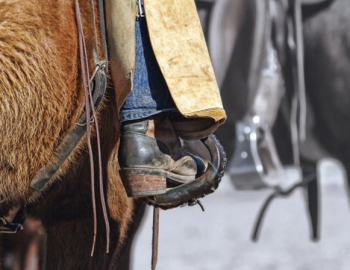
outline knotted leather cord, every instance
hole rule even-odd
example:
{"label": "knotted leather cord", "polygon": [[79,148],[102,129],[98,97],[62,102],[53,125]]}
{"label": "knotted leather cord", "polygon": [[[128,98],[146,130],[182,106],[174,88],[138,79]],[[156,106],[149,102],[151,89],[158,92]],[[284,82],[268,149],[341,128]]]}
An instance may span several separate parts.
{"label": "knotted leather cord", "polygon": [[[110,228],[109,224],[106,204],[105,199],[103,180],[102,169],[102,164],[101,145],[100,140],[99,127],[95,110],[94,105],[93,107],[94,102],[92,96],[91,91],[89,91],[90,103],[92,108],[93,114],[95,120],[95,124],[97,137],[98,154],[99,166],[99,179],[100,199],[105,223],[106,237],[106,253],[109,253],[110,239]],[[93,24],[94,29],[95,45],[94,50],[96,55],[95,58],[95,66],[100,65],[101,61],[99,55],[97,35],[96,18],[94,2],[93,0],[90,0],[92,10]],[[107,60],[107,52],[106,37],[103,12],[104,12],[103,1],[99,0],[99,10],[101,22],[100,23],[100,27],[101,33],[103,37],[102,44],[105,55],[105,60]],[[89,86],[91,86],[92,81],[92,77],[89,82]]]}
{"label": "knotted leather cord", "polygon": [[[98,122],[95,109],[93,105],[93,99],[92,97],[89,76],[88,55],[87,54],[84,34],[83,29],[79,4],[78,0],[75,0],[76,12],[76,18],[78,31],[79,47],[81,67],[84,91],[85,95],[85,102],[87,143],[89,152],[90,163],[91,177],[91,187],[92,203],[94,223],[94,233],[91,254],[93,257],[96,243],[97,231],[97,215],[96,206],[94,172],[94,164],[92,147],[91,142],[91,121],[90,123],[91,116],[90,109],[92,113],[96,127],[96,132],[98,152],[99,170],[99,178],[101,203],[103,211],[105,224],[106,228],[106,253],[109,253],[109,234],[110,232],[105,200],[104,199],[104,194],[102,172],[102,164],[101,155],[100,136],[99,131]],[[95,21],[95,15],[93,12],[94,19]]]}

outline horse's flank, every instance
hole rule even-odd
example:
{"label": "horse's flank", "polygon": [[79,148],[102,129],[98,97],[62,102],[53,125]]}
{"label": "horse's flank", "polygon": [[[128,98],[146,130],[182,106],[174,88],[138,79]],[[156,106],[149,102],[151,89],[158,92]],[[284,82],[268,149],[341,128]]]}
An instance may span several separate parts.
{"label": "horse's flank", "polygon": [[[76,116],[83,99],[79,68],[77,31],[74,4],[74,0],[31,0],[0,0],[0,158],[0,197],[26,201],[33,192],[30,187],[30,183],[37,171],[54,158],[56,149],[69,129],[74,125]],[[72,240],[72,248],[77,249],[88,257],[92,239],[92,217],[90,187],[90,171],[87,153],[83,151],[76,151],[69,161],[59,173],[61,180],[54,182],[40,202],[29,207],[28,213],[35,218],[40,219],[52,239],[47,240],[48,249],[55,248],[62,255],[46,258],[47,263],[56,263],[57,269],[81,269],[76,261],[71,267],[67,265],[67,259],[75,253],[64,244],[61,248],[54,238],[67,237],[67,244]],[[115,250],[120,250],[121,244],[125,239],[134,209],[132,200],[127,199],[118,175],[117,150],[119,129],[114,93],[110,93],[103,105],[100,127],[102,133],[103,173],[106,183],[109,213],[111,220],[112,236],[114,243],[110,246]],[[88,54],[91,61],[94,36],[91,11],[88,1],[80,1]],[[77,239],[85,232],[89,232],[82,241]],[[89,263],[83,259],[79,262],[83,265]],[[104,244],[99,240],[97,248]],[[79,148],[85,149],[84,141]],[[101,263],[96,261],[95,270]],[[75,231],[79,225],[80,232]],[[74,224],[74,219],[80,219]],[[92,62],[89,68],[93,69]],[[103,239],[103,234],[98,235]]]}
{"label": "horse's flank", "polygon": [[0,194],[6,197],[26,196],[28,192],[29,182],[38,170],[53,158],[56,147],[62,141],[62,136],[72,124],[72,116],[77,108],[78,92],[72,89],[77,89],[77,60],[76,29],[71,1],[60,1],[50,4],[46,1],[8,1],[0,0],[0,65],[1,69],[0,78],[0,117]]}

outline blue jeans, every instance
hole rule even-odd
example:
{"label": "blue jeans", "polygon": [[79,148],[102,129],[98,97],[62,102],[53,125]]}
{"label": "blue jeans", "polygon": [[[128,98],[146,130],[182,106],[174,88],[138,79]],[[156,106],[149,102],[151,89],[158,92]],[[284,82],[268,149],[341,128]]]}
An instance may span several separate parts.
{"label": "blue jeans", "polygon": [[136,22],[135,32],[136,38],[136,51],[135,68],[133,82],[133,88],[126,100],[121,109],[121,122],[122,122],[147,118],[158,113],[170,111],[177,111],[176,105],[175,105],[157,62],[151,46],[145,18],[139,18]]}

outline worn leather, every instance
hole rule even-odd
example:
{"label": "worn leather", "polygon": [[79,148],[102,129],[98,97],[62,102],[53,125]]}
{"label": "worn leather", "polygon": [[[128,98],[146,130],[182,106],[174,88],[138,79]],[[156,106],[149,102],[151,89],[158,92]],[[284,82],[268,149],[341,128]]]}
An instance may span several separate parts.
{"label": "worn leather", "polygon": [[132,88],[132,84],[135,62],[135,48],[136,44],[135,39],[135,22],[137,9],[136,0],[105,0],[106,27],[107,31],[110,62],[112,77],[116,95],[116,99],[118,110],[119,111],[127,96],[130,92]]}
{"label": "worn leather", "polygon": [[[158,63],[177,107],[183,116],[192,118],[205,117],[213,119],[221,125],[226,118],[217,84],[197,13],[196,7],[193,0],[165,0],[161,1],[149,0],[144,0],[146,18],[152,46]],[[135,53],[135,38],[136,0],[106,0],[106,16],[108,39],[110,54],[112,77],[117,95],[118,111],[132,88],[132,81],[134,69]]]}
{"label": "worn leather", "polygon": [[[121,133],[121,141],[119,153],[119,162],[122,169],[127,168],[142,168],[163,170],[185,176],[195,176],[197,173],[197,165],[191,156],[182,156],[175,160],[171,157],[173,156],[167,145],[161,141],[147,134],[151,133],[149,129],[154,125],[149,125],[150,120],[143,120],[145,121],[127,123],[122,126]],[[175,136],[172,140],[179,140]],[[155,134],[152,130],[153,135],[155,136]]]}
{"label": "worn leather", "polygon": [[171,160],[170,153],[167,147],[162,143],[156,140],[145,135],[134,132],[122,133],[121,138],[120,158],[119,161],[122,168],[133,168],[138,167],[168,169],[170,165]]}
{"label": "worn leather", "polygon": [[207,137],[215,131],[219,127],[219,122],[215,122],[215,120],[211,118],[197,118],[189,119],[185,117],[178,113],[171,113],[170,117],[173,127],[173,128],[179,137],[184,140],[199,140],[203,139]]}

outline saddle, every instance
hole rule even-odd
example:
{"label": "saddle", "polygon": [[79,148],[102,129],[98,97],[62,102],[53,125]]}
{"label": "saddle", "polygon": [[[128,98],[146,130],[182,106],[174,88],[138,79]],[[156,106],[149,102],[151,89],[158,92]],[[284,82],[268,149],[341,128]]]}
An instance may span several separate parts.
{"label": "saddle", "polygon": [[276,118],[282,96],[285,91],[283,87],[282,72],[276,49],[274,48],[272,40],[272,18],[269,1],[249,1],[251,11],[256,14],[253,18],[252,45],[255,49],[251,49],[251,58],[248,79],[248,108],[244,117],[236,123],[236,137],[234,154],[229,166],[228,172],[231,177],[236,188],[244,190],[250,189],[273,188],[281,185],[284,178],[284,171],[278,156],[271,130]]}
{"label": "saddle", "polygon": [[[306,100],[303,61],[303,44],[302,23],[304,12],[311,10],[316,13],[331,4],[335,0],[278,0],[274,1],[268,0],[263,1],[256,0],[249,1],[251,10],[256,14],[254,22],[254,30],[251,34],[253,47],[260,46],[260,53],[253,54],[251,63],[265,63],[261,65],[253,66],[250,70],[249,85],[255,85],[255,88],[248,88],[249,102],[246,114],[236,125],[235,151],[228,167],[228,172],[236,188],[240,190],[248,190],[266,188],[272,189],[273,193],[266,201],[258,217],[252,239],[257,240],[260,225],[268,204],[277,196],[287,196],[298,187],[305,187],[309,196],[305,196],[311,223],[312,235],[313,239],[318,239],[318,193],[316,181],[316,177],[312,172],[305,176],[305,171],[301,172],[299,156],[299,142],[303,140],[305,136],[306,108]],[[284,116],[287,126],[290,126],[290,143],[292,150],[292,158],[301,178],[291,182],[285,181],[285,171],[280,160],[274,141],[272,130],[283,95],[290,107],[288,112],[284,111]],[[291,86],[284,84],[286,77],[293,82]],[[255,77],[256,66],[260,68],[259,76]],[[259,25],[262,21],[264,26]],[[286,60],[287,55],[290,60]]]}

